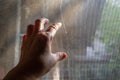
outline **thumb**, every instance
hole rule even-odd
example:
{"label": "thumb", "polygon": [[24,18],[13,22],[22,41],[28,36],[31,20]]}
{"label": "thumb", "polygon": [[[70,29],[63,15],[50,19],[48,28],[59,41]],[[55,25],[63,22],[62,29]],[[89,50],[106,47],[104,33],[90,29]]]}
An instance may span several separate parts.
{"label": "thumb", "polygon": [[65,59],[69,56],[64,52],[57,52],[54,54],[57,61],[60,61]]}

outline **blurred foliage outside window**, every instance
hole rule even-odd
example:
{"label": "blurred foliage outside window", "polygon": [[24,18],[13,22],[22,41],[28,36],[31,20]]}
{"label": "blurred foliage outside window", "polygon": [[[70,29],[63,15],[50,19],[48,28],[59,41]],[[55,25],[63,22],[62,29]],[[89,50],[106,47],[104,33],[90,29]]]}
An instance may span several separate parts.
{"label": "blurred foliage outside window", "polygon": [[[119,73],[120,75],[120,0],[107,0],[107,2],[106,3],[103,11],[101,20],[99,26],[98,31],[101,33],[97,35],[99,36],[95,36],[97,37],[106,44],[106,50],[108,55],[111,55],[116,58],[112,59],[111,59],[109,64],[106,64],[106,65],[103,70],[104,75],[106,71],[109,75],[107,75],[111,77],[111,80],[120,80]],[[110,76],[110,74],[111,74],[113,75]]]}

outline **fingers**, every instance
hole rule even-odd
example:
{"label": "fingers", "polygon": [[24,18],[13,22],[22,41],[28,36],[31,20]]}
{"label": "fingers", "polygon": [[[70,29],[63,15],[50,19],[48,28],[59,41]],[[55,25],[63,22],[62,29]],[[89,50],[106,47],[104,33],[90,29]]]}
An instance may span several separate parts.
{"label": "fingers", "polygon": [[27,31],[27,35],[28,37],[32,35],[34,31],[34,25],[30,24],[29,26],[28,24]]}
{"label": "fingers", "polygon": [[[33,34],[36,34],[40,31],[44,31],[44,25],[48,23],[50,21],[46,18],[40,18],[42,19],[38,19],[35,21],[35,25],[29,25],[27,29],[27,35],[29,36]],[[50,36],[54,37],[57,31],[62,25],[63,24],[59,22],[57,23],[56,23],[48,27],[49,28],[45,31],[48,32]]]}
{"label": "fingers", "polygon": [[[22,41],[21,51],[24,49],[26,40],[27,40],[27,35],[24,35]],[[24,56],[23,52],[21,52],[20,58],[20,62],[22,60]]]}
{"label": "fingers", "polygon": [[60,61],[65,59],[69,56],[64,52],[58,52],[54,54],[56,56],[54,56],[57,61]]}
{"label": "fingers", "polygon": [[35,22],[35,31],[34,32],[35,34],[39,32],[39,31],[43,31],[44,29],[44,25],[48,23],[49,21],[49,20],[45,18],[40,18],[42,19],[37,19]]}
{"label": "fingers", "polygon": [[24,35],[22,41],[22,48],[24,46],[25,42],[27,39],[27,35]]}
{"label": "fingers", "polygon": [[56,23],[48,27],[49,28],[45,31],[48,32],[50,36],[54,37],[59,28],[62,26],[62,23],[58,22],[59,23]]}

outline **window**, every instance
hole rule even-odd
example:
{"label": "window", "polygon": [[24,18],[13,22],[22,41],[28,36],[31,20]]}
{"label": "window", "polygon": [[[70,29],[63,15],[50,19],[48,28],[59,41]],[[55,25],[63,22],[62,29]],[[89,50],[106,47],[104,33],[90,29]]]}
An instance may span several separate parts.
{"label": "window", "polygon": [[[68,59],[56,65],[56,67],[50,72],[41,79],[44,80],[119,80],[120,78],[119,73],[120,75],[120,25],[120,0],[17,0],[16,11],[17,12],[15,17],[16,19],[16,35],[15,40],[16,42],[14,47],[15,51],[13,56],[14,60],[10,61],[15,63],[16,65],[19,60],[20,50],[21,39],[26,30],[26,26],[31,23],[33,23],[35,19],[39,18],[40,16],[43,17],[49,18],[51,22],[48,24],[51,24],[59,21],[63,23],[62,27],[58,32],[55,38],[54,37],[53,48],[53,52],[58,51],[64,51],[68,53]],[[0,65],[2,66],[4,61],[0,61]],[[6,70],[7,67],[5,67],[6,73],[9,69]],[[8,63],[8,60],[4,62]],[[10,57],[8,56],[2,56],[5,57]]]}

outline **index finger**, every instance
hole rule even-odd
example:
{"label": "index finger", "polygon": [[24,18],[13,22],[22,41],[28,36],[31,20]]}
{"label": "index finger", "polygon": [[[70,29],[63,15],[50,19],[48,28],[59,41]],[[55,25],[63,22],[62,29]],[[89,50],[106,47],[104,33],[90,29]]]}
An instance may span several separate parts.
{"label": "index finger", "polygon": [[51,37],[54,37],[59,28],[63,25],[61,24],[63,23],[60,22],[56,23],[48,27],[49,28],[45,31],[48,32]]}

